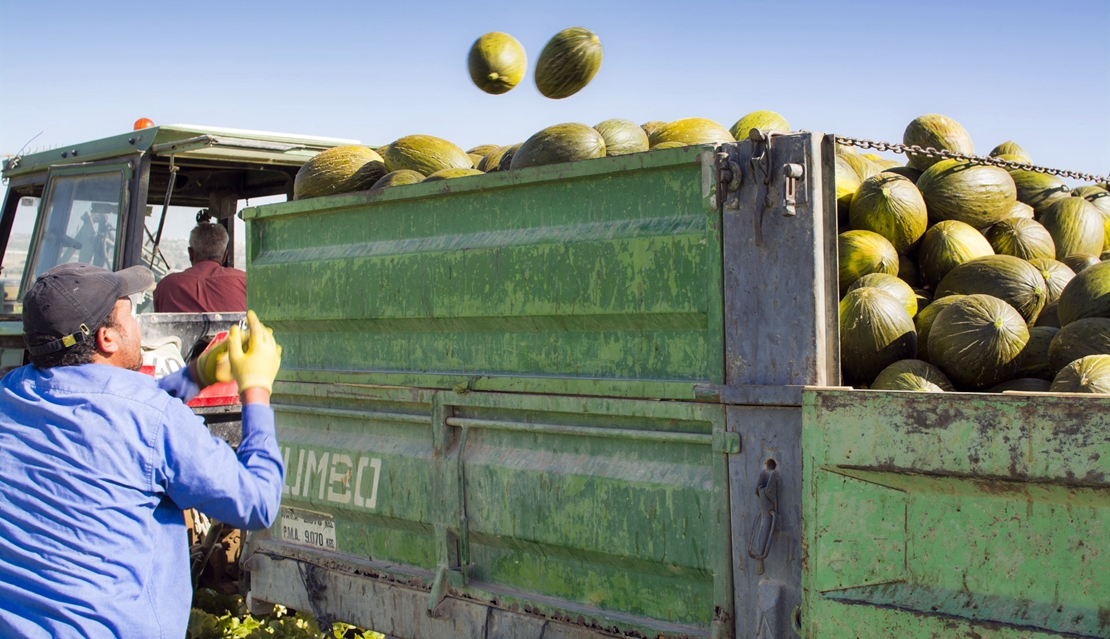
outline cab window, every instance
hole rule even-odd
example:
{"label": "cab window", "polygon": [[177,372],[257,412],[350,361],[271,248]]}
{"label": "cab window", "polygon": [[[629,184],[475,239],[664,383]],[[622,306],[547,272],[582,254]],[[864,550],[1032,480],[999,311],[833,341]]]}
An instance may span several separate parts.
{"label": "cab window", "polygon": [[28,196],[22,196],[15,214],[14,223],[8,240],[7,247],[0,270],[0,283],[3,287],[3,307],[0,314],[18,315],[23,308],[19,300],[19,286],[23,273],[31,241],[40,198]]}
{"label": "cab window", "polygon": [[52,267],[63,263],[80,262],[113,270],[120,215],[120,201],[124,178],[121,170],[88,175],[58,176],[51,180],[45,208],[45,214],[34,251],[34,267],[32,273],[34,279]]}

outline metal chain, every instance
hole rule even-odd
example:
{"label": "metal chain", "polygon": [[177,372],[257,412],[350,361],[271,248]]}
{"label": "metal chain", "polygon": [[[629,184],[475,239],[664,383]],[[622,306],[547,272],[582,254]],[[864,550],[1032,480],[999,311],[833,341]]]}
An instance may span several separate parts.
{"label": "metal chain", "polygon": [[1110,182],[1110,175],[1104,176],[1099,175],[1032,165],[1027,163],[1002,159],[995,157],[987,157],[971,155],[955,152],[944,149],[938,150],[932,147],[923,148],[918,145],[909,145],[876,141],[839,136],[835,136],[837,144],[881,151],[890,151],[896,153],[923,155],[927,157],[938,157],[946,159],[956,159],[975,164],[990,165],[1008,169],[1015,169],[1064,177],[1088,182],[1101,183]]}

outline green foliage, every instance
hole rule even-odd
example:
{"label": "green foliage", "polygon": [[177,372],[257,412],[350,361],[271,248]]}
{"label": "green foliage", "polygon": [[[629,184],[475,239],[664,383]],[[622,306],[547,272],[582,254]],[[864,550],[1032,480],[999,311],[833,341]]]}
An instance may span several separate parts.
{"label": "green foliage", "polygon": [[[321,631],[312,615],[304,612],[291,613],[283,606],[276,606],[270,614],[255,618],[247,613],[244,600],[238,595],[223,595],[209,589],[201,589],[196,592],[185,639],[322,639],[327,636]],[[343,623],[333,623],[332,632],[336,639],[384,639],[384,635],[371,631],[365,631]]]}

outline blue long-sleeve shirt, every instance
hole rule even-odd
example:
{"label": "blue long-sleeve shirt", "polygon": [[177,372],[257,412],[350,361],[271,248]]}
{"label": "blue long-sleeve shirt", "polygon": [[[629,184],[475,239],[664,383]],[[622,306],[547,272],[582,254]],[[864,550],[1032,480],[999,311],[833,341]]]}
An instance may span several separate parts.
{"label": "blue long-sleeve shirt", "polygon": [[0,636],[41,638],[99,637],[184,637],[192,594],[183,508],[195,508],[216,519],[248,530],[269,527],[277,516],[284,477],[271,408],[262,404],[243,406],[243,438],[237,452],[209,433],[203,422],[183,403],[199,391],[185,369],[156,381],[147,375],[107,365],[88,364],[40,370],[30,365],[15,369],[0,381]]}

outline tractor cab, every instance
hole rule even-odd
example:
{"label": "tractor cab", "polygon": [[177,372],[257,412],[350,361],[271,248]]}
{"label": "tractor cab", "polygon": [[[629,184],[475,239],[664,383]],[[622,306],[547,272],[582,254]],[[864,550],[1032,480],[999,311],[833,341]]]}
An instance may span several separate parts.
{"label": "tractor cab", "polygon": [[[39,274],[60,263],[82,262],[113,270],[141,264],[151,268],[159,282],[166,274],[189,267],[186,249],[189,230],[204,216],[224,226],[230,238],[225,266],[234,266],[244,247],[242,233],[236,229],[236,212],[248,202],[292,200],[294,179],[303,162],[322,150],[358,141],[186,125],[144,127],[113,137],[13,157],[3,161],[2,176],[7,188],[0,217],[0,276],[3,286],[3,305],[0,309],[0,375],[27,362],[23,344],[21,315],[23,296]],[[204,349],[212,337],[241,319],[242,313],[154,313],[151,290],[139,307],[148,366],[155,375],[168,372]],[[199,413],[212,412],[211,397],[193,408]]]}

